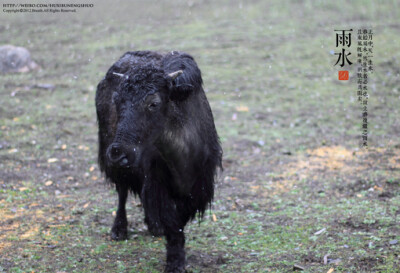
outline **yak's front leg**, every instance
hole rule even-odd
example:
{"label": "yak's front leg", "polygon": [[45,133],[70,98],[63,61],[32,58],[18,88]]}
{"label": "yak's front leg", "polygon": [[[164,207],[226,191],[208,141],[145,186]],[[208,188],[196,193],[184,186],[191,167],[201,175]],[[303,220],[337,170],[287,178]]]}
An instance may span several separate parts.
{"label": "yak's front leg", "polygon": [[143,188],[141,197],[145,212],[145,220],[151,233],[158,233],[163,232],[167,240],[167,264],[165,272],[175,272],[173,273],[185,272],[185,255],[184,248],[185,240],[183,231],[185,224],[182,220],[179,214],[174,200],[170,195],[164,184],[155,181],[147,180]]}
{"label": "yak's front leg", "polygon": [[118,185],[116,187],[118,194],[119,199],[117,212],[116,216],[111,232],[111,238],[114,240],[123,240],[127,239],[127,224],[128,224],[127,220],[126,211],[125,206],[126,208],[126,202],[128,194],[128,189],[126,186]]}
{"label": "yak's front leg", "polygon": [[167,264],[165,272],[171,272],[178,273],[185,272],[185,253],[184,248],[185,240],[183,228],[176,232],[175,230],[171,231],[166,231],[167,246]]}

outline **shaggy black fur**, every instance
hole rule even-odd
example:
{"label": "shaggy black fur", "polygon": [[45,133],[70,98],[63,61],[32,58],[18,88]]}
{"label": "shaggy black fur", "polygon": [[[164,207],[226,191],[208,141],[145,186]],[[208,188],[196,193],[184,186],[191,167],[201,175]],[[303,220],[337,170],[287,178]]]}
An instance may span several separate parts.
{"label": "shaggy black fur", "polygon": [[[125,206],[129,190],[140,197],[144,209],[146,225],[154,235],[165,235],[167,240],[167,261],[166,272],[185,272],[184,229],[187,222],[197,215],[202,216],[212,200],[214,192],[214,181],[217,169],[221,166],[222,151],[214,123],[213,116],[202,86],[201,72],[193,58],[189,54],[178,52],[171,52],[163,55],[155,52],[146,51],[126,52],[108,71],[104,79],[98,84],[96,96],[96,105],[99,128],[99,150],[98,159],[101,171],[105,173],[108,180],[115,183],[119,198],[119,204],[111,235],[114,240],[122,240],[127,238],[127,222]],[[180,70],[184,72],[174,79],[169,74]]]}

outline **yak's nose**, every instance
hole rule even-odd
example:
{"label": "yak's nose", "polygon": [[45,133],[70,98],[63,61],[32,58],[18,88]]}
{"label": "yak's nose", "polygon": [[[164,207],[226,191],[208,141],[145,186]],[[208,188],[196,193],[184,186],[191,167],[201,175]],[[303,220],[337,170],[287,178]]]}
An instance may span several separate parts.
{"label": "yak's nose", "polygon": [[125,153],[121,145],[117,143],[114,143],[110,145],[107,150],[106,155],[108,159],[112,165],[118,165],[121,167],[123,167],[127,165],[128,163],[127,155]]}

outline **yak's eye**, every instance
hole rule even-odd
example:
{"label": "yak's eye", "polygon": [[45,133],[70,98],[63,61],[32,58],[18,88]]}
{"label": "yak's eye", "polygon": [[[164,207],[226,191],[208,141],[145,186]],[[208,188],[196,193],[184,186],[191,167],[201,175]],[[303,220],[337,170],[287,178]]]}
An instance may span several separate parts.
{"label": "yak's eye", "polygon": [[151,111],[156,110],[160,103],[155,101],[151,102],[148,106],[148,109]]}

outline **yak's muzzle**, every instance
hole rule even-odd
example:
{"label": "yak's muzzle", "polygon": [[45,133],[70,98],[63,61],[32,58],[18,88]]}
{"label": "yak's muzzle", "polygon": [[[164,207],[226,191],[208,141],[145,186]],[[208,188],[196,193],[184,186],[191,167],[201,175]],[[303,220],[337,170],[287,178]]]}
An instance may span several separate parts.
{"label": "yak's muzzle", "polygon": [[127,154],[125,153],[123,148],[122,145],[121,145],[117,143],[112,143],[108,148],[106,152],[106,155],[108,160],[111,165],[115,166],[124,167],[128,166],[129,161],[127,157]]}
{"label": "yak's muzzle", "polygon": [[125,168],[134,167],[138,167],[141,159],[141,149],[135,146],[126,146],[122,144],[115,142],[114,142],[107,148],[106,155],[108,161],[111,166]]}

